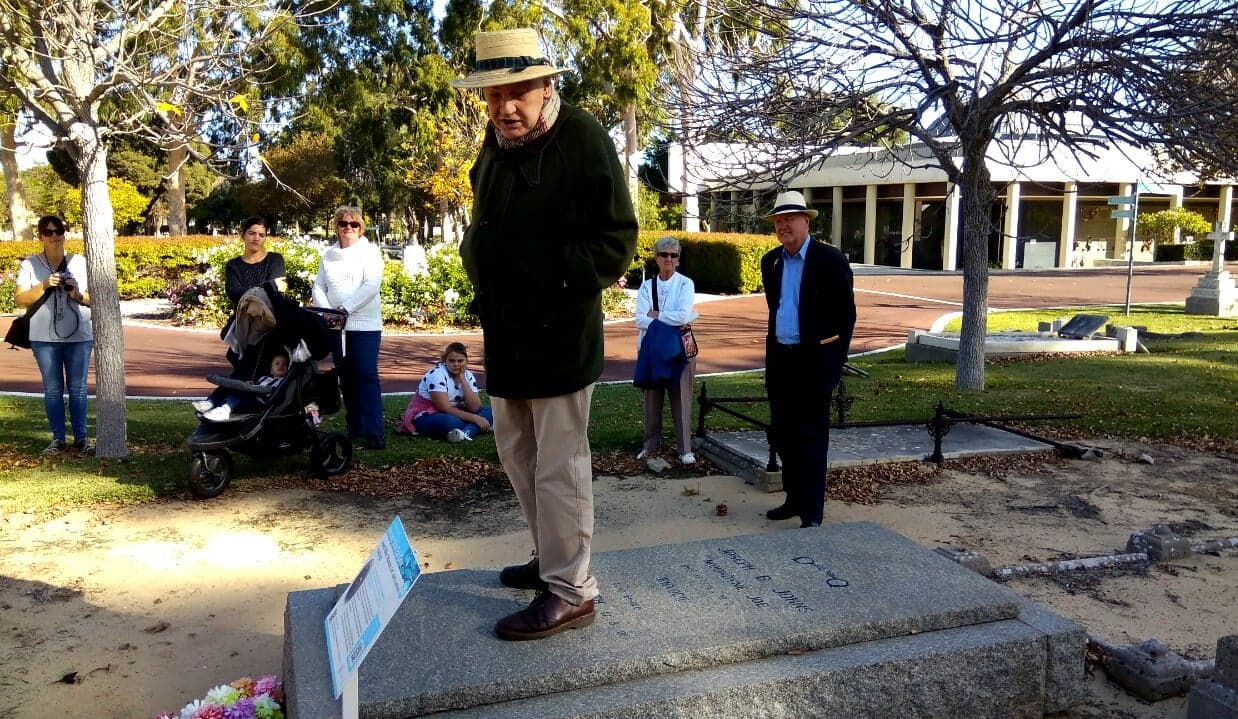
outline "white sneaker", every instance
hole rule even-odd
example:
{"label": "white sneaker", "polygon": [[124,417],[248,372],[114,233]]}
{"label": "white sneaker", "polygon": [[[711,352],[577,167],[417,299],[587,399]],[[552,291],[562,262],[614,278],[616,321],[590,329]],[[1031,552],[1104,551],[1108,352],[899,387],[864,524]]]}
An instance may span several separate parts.
{"label": "white sneaker", "polygon": [[201,413],[209,412],[214,406],[210,400],[204,400],[206,399],[192,402],[193,409]]}
{"label": "white sneaker", "polygon": [[228,421],[231,417],[231,408],[226,405],[221,405],[210,409],[210,410],[203,413],[204,418],[211,421]]}
{"label": "white sneaker", "polygon": [[681,464],[686,465],[691,465],[695,463],[696,459],[692,452],[688,452],[680,455],[680,460]]}
{"label": "white sneaker", "polygon": [[647,458],[650,454],[649,450],[643,449],[636,455],[636,459],[641,460]]}
{"label": "white sneaker", "polygon": [[449,431],[446,436],[446,440],[450,443],[457,443],[471,440],[467,433],[460,429],[456,428]]}

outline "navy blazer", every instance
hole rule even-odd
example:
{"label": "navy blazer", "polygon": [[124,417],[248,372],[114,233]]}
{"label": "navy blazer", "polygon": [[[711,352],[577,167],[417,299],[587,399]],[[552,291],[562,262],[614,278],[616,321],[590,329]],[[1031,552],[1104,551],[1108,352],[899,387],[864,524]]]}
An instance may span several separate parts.
{"label": "navy blazer", "polygon": [[[841,377],[842,365],[846,362],[856,318],[856,311],[853,292],[853,274],[846,256],[837,248],[810,238],[800,287],[799,319],[801,343],[820,348],[820,369],[829,387],[833,389]],[[776,341],[776,317],[781,295],[783,249],[781,245],[762,256],[761,269],[768,311],[767,347]],[[839,339],[822,345],[821,341],[835,336]]]}

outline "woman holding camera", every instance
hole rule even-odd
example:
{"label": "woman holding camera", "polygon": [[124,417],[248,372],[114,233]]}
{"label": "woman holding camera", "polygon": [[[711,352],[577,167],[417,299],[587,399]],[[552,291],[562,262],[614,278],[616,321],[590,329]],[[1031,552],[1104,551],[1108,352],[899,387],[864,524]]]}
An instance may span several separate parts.
{"label": "woman holding camera", "polygon": [[15,301],[19,307],[28,307],[47,294],[46,299],[30,319],[31,347],[42,376],[45,409],[53,440],[42,453],[48,456],[59,454],[67,448],[64,415],[65,380],[68,384],[69,410],[74,441],[72,448],[87,453],[93,453],[93,446],[87,442],[87,378],[93,342],[86,262],[82,255],[67,255],[65,251],[65,223],[54,215],[39,218],[37,228],[44,250],[23,260],[18,273]]}

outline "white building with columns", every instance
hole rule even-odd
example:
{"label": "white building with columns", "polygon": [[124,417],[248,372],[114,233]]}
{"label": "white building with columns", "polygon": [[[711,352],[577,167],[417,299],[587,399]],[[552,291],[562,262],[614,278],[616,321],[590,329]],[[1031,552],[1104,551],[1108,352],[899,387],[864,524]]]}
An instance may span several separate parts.
{"label": "white building with columns", "polygon": [[[1037,142],[993,141],[987,164],[998,199],[992,208],[993,230],[989,239],[990,266],[1005,268],[1091,267],[1126,260],[1131,242],[1131,219],[1111,219],[1108,197],[1138,195],[1138,213],[1142,214],[1182,206],[1229,228],[1235,210],[1234,181],[1200,183],[1192,173],[1165,174],[1149,152],[1131,148],[1098,149],[1092,159],[1060,151],[1049,158]],[[959,193],[926,155],[902,163],[886,150],[850,149],[819,160],[784,184],[803,193],[808,203],[820,212],[812,225],[813,236],[840,247],[853,262],[921,269],[950,270],[959,269]],[[747,147],[710,143],[694,151],[700,218],[686,218],[684,228],[716,231],[770,232],[762,218],[779,190],[772,181],[753,180],[768,160]],[[669,189],[683,194],[683,150],[671,145]],[[1134,252],[1135,261],[1153,261],[1156,243],[1136,234]]]}

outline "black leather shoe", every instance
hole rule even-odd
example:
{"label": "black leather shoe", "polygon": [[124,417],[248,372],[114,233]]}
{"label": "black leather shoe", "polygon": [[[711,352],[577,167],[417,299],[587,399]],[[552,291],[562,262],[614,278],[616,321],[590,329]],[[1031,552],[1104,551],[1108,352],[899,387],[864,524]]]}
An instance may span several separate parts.
{"label": "black leather shoe", "polygon": [[369,449],[376,450],[382,450],[386,448],[385,439],[382,435],[378,435],[374,436],[367,437],[366,445]]}
{"label": "black leather shoe", "polygon": [[540,578],[539,560],[535,557],[526,564],[509,566],[501,570],[499,577],[501,583],[505,586],[517,589],[529,589],[541,591],[547,591],[548,587],[547,583]]}
{"label": "black leather shoe", "polygon": [[594,620],[594,600],[588,600],[576,606],[550,592],[541,592],[526,608],[502,618],[495,624],[495,632],[502,639],[514,641],[534,640],[550,636],[568,629],[581,628],[592,624]]}
{"label": "black leather shoe", "polygon": [[785,520],[797,516],[798,512],[787,503],[781,505],[766,512],[767,518],[771,520]]}
{"label": "black leather shoe", "polygon": [[800,528],[805,528],[820,527],[822,523],[817,520],[808,520],[806,519],[801,521]]}

